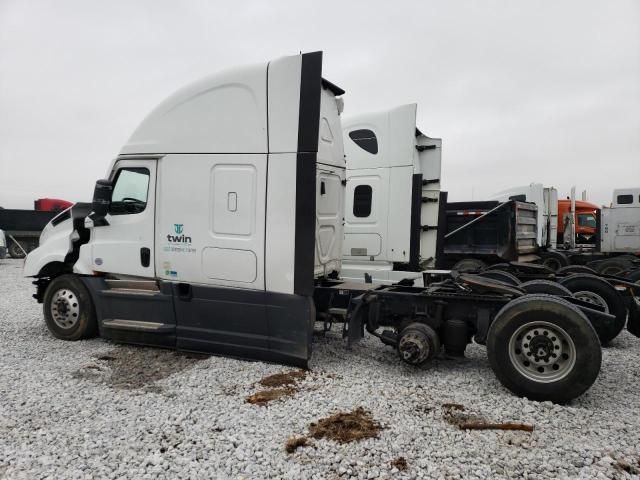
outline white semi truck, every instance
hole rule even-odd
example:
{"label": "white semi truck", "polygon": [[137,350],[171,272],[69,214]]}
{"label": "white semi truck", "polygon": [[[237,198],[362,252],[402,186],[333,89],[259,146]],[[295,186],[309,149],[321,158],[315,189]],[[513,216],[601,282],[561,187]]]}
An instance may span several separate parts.
{"label": "white semi truck", "polygon": [[[38,248],[27,255],[23,274],[36,280],[36,299],[43,304],[45,322],[54,336],[71,341],[98,335],[120,342],[250,358],[307,366],[315,320],[342,321],[350,343],[361,339],[365,330],[396,349],[402,360],[416,366],[436,356],[443,346],[449,353],[461,354],[470,341],[486,345],[490,363],[498,379],[514,393],[534,399],[563,402],[579,396],[595,382],[602,363],[598,332],[608,329],[614,317],[569,296],[526,295],[524,291],[473,275],[445,277],[427,287],[352,283],[340,279],[343,227],[345,164],[340,116],[343,91],[322,78],[322,52],[313,52],[280,59],[211,76],[182,89],[159,105],[139,126],[108,170],[108,179],[97,181],[92,204],[78,204],[55,217],[43,230]],[[420,145],[430,147],[438,143],[425,138]],[[424,169],[424,180],[437,179]]]}
{"label": "white semi truck", "polygon": [[462,202],[448,203],[446,193],[440,190],[442,140],[424,135],[416,124],[417,104],[407,104],[384,111],[348,117],[343,122],[345,150],[347,159],[347,190],[345,200],[345,236],[341,277],[352,280],[391,283],[412,279],[417,286],[423,283],[423,271],[437,269],[457,269],[466,265],[484,265],[488,262],[523,261],[532,258],[537,250],[535,239],[536,231],[535,206],[519,202]]}

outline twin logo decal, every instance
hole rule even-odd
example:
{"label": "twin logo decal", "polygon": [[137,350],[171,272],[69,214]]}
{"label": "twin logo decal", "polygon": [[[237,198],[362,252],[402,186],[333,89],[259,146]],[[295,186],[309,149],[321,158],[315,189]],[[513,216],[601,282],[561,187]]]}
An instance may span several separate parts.
{"label": "twin logo decal", "polygon": [[174,230],[176,235],[167,234],[167,241],[171,243],[189,244],[193,243],[191,237],[184,235],[183,230],[184,232],[184,224],[174,224]]}
{"label": "twin logo decal", "polygon": [[188,253],[195,253],[196,249],[191,246],[192,242],[192,237],[185,234],[184,224],[173,224],[173,233],[168,233],[166,237],[168,244],[162,248],[165,252]]}

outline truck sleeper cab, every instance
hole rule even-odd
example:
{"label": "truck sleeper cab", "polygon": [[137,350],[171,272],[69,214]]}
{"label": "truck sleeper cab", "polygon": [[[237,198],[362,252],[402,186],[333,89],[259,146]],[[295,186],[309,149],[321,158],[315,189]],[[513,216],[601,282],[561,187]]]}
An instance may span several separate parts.
{"label": "truck sleeper cab", "polygon": [[322,52],[313,52],[219,73],[181,89],[158,106],[138,127],[109,170],[108,181],[98,181],[91,214],[81,207],[72,209],[54,225],[48,226],[43,244],[26,258],[25,275],[37,278],[37,298],[44,303],[45,319],[51,331],[60,338],[77,339],[93,334],[94,317],[100,335],[116,341],[254,358],[306,366],[310,354],[315,312],[312,298],[315,279],[340,271],[345,164],[340,121],[343,91],[322,78]]}
{"label": "truck sleeper cab", "polygon": [[347,187],[345,199],[345,239],[343,245],[343,259],[342,278],[361,281],[367,276],[374,281],[390,284],[408,278],[421,282],[423,269],[435,266],[440,198],[441,152],[442,140],[424,135],[416,126],[417,104],[407,104],[385,111],[363,114],[348,118],[343,121],[344,142],[347,159]]}

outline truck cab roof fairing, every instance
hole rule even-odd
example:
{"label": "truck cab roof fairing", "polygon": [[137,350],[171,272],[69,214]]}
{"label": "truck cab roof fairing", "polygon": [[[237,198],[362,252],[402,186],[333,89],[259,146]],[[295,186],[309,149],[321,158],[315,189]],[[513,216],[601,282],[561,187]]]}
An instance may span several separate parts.
{"label": "truck cab roof fairing", "polygon": [[[345,153],[347,157],[347,166],[349,170],[356,169],[401,166],[410,166],[415,159],[415,145],[440,145],[440,139],[431,139],[422,133],[416,126],[417,104],[405,104],[389,110],[370,113],[346,118],[343,122],[343,129],[345,133]],[[362,131],[363,135],[351,135],[351,133]],[[366,136],[363,132],[372,132],[373,136]],[[372,147],[375,138],[375,148]]]}
{"label": "truck cab roof fairing", "polygon": [[[302,67],[305,57],[310,67],[313,62],[309,61],[312,56],[317,56],[321,66],[322,52],[284,57],[268,62],[231,69],[205,77],[180,89],[157,106],[141,123],[119,154],[221,153],[254,153],[312,151],[317,151],[317,132],[298,124],[299,119],[314,117],[313,111],[301,111],[303,97],[299,101]],[[344,91],[320,76],[317,81],[319,87],[313,91],[319,91],[321,86],[340,96]],[[309,137],[302,145],[298,140],[300,135]],[[307,106],[312,107],[315,102],[308,102]]]}
{"label": "truck cab roof fairing", "polygon": [[267,104],[266,85],[268,64],[266,63],[232,69],[206,77],[179,90],[161,103],[145,118],[122,149],[121,154],[213,153],[267,153]]}

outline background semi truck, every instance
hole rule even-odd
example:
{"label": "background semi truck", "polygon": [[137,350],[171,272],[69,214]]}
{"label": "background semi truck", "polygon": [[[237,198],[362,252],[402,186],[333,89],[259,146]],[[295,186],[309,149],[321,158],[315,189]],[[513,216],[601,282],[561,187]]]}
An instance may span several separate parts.
{"label": "background semi truck", "polygon": [[[527,295],[526,291],[473,275],[446,275],[426,287],[354,283],[340,279],[343,233],[345,162],[340,118],[342,90],[322,78],[322,52],[313,52],[231,70],[191,84],[165,100],[141,124],[108,169],[108,179],[97,181],[92,204],[76,204],[51,221],[42,232],[41,245],[27,256],[23,273],[35,279],[36,299],[43,304],[45,321],[52,334],[68,341],[100,335],[115,341],[269,360],[306,367],[310,356],[312,334],[317,320],[342,320],[349,342],[357,342],[367,332],[395,349],[404,362],[417,366],[436,356],[442,347],[452,354],[462,354],[470,341],[486,345],[489,362],[500,381],[514,393],[536,399],[564,402],[584,393],[597,378],[602,360],[598,333],[609,328],[612,316],[571,296]],[[421,182],[409,164],[398,166],[416,186],[416,191],[441,208],[438,192],[423,192],[423,188],[440,180],[421,170]],[[425,152],[436,148],[412,129],[410,151]],[[365,192],[353,208],[367,210],[369,193]],[[401,257],[403,266],[411,263],[411,252],[403,251]],[[422,223],[420,231],[433,233],[432,225]]]}
{"label": "background semi truck", "polygon": [[7,238],[7,249],[10,256],[14,258],[24,258],[26,254],[37,247],[40,234],[47,223],[60,212],[72,206],[72,203],[64,200],[48,198],[42,198],[34,201],[34,210],[18,209],[6,209],[0,208],[0,229],[4,230]]}
{"label": "background semi truck", "polygon": [[447,202],[447,193],[440,191],[442,140],[426,136],[416,125],[417,105],[409,103],[386,111],[363,114],[343,120],[344,139],[347,162],[347,190],[345,200],[345,237],[341,276],[351,280],[393,283],[410,278],[422,285],[422,270],[435,268],[442,269],[476,270],[492,263],[514,261],[529,261],[537,259],[536,233],[537,229],[536,206],[526,202]]}
{"label": "background semi truck", "polygon": [[[537,183],[533,183],[527,186],[517,187],[497,194],[495,198],[501,200],[513,198],[535,203],[538,208],[538,222],[541,227],[538,231],[538,243],[543,251],[541,255],[543,264],[555,270],[572,264],[589,266],[601,273],[615,274],[636,268],[640,251],[640,188],[622,189],[614,190],[611,205],[593,209],[593,204],[580,204],[575,199],[575,188],[568,200],[562,201],[562,214],[559,214],[557,189]],[[592,241],[584,244],[577,243],[586,235],[586,230],[580,231],[580,221],[593,232]],[[560,235],[556,226],[564,224],[566,229],[562,236],[563,242],[559,242]]]}

